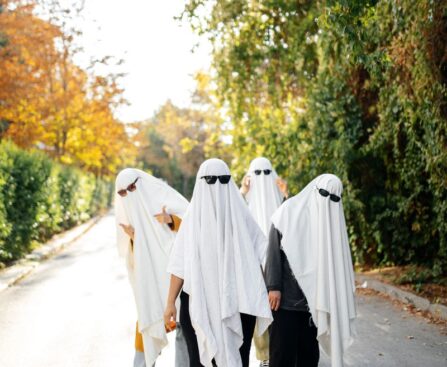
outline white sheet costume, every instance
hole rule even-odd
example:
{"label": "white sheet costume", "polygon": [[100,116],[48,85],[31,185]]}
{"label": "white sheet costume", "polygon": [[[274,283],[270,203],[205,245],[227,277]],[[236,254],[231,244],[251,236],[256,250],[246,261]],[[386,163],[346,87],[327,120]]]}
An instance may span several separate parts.
{"label": "white sheet costume", "polygon": [[261,270],[261,264],[267,245],[265,237],[248,210],[247,206],[232,179],[225,185],[218,181],[214,184],[207,184],[203,176],[212,176],[231,175],[228,166],[220,159],[209,159],[202,164],[198,172],[192,199],[174,244],[168,269],[170,273],[184,280],[183,290],[189,295],[189,308],[190,316],[197,338],[201,363],[206,367],[211,367],[213,358],[219,367],[242,367],[239,349],[243,342],[243,336],[240,313],[256,316],[259,324],[259,332],[263,333],[271,322],[272,318],[265,285]]}
{"label": "white sheet costume", "polygon": [[[278,179],[278,175],[267,158],[260,157],[253,160],[251,163],[247,174],[250,178],[250,187],[248,192],[245,196],[250,211],[266,237],[269,232],[271,224],[271,217],[276,210],[281,204],[283,202],[284,196],[279,189],[276,180]],[[271,170],[270,174],[266,175],[263,170]],[[256,175],[255,171],[261,171],[260,175]]]}
{"label": "white sheet costume", "polygon": [[312,181],[296,196],[286,201],[275,213],[272,218],[273,225],[282,233],[282,246],[295,276],[306,297],[313,320],[318,329],[318,340],[323,350],[331,357],[332,367],[343,367],[343,354],[353,341],[353,322],[356,317],[356,310],[354,296],[355,288],[353,268],[344,215],[342,201],[335,202],[321,195],[318,190],[323,189],[341,198],[343,187],[339,178],[331,174],[322,174]]}
{"label": "white sheet costume", "polygon": [[[249,177],[249,190],[245,196],[249,209],[255,220],[265,235],[268,236],[271,225],[271,217],[284,200],[284,196],[281,192],[277,184],[278,176],[271,163],[267,158],[259,157],[251,161],[246,177]],[[269,360],[269,342],[268,331],[261,336],[254,336],[254,342],[256,349],[256,357],[261,361]],[[269,173],[265,174],[266,169]]]}
{"label": "white sheet costume", "polygon": [[[167,212],[181,218],[184,214],[188,205],[188,201],[176,191],[162,181],[140,170],[129,168],[119,172],[116,181],[116,192],[126,188],[136,180],[136,190],[123,197],[116,194],[115,199],[115,209],[117,228],[117,242],[120,255],[126,258],[129,277],[133,290],[137,308],[139,330],[143,337],[144,351],[147,366],[152,366],[163,348],[167,344],[167,340],[163,318],[164,309],[169,285],[169,275],[166,270],[169,256],[175,236],[166,224],[160,224],[153,216],[160,213],[165,205]],[[119,225],[120,223],[132,225],[135,231],[135,236],[132,250],[129,237]]]}

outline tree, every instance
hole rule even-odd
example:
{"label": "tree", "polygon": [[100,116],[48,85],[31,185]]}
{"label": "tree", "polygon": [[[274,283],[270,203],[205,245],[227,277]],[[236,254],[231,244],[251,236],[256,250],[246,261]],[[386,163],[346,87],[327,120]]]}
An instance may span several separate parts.
{"label": "tree", "polygon": [[213,45],[213,73],[220,101],[232,124],[234,170],[240,173],[254,155],[266,154],[289,180],[293,190],[297,190],[318,174],[329,171],[339,175],[346,186],[343,198],[354,256],[359,264],[368,265],[417,263],[432,266],[435,274],[445,273],[447,265],[447,189],[445,178],[447,167],[447,128],[446,87],[447,53],[445,19],[447,5],[446,1],[412,0],[312,1],[263,0],[259,1],[191,1],[187,3],[183,15],[198,33],[208,37]]}
{"label": "tree", "polygon": [[139,142],[139,158],[143,163],[143,167],[152,171],[154,175],[165,179],[186,196],[191,196],[198,169],[201,163],[207,158],[217,155],[224,159],[228,158],[230,149],[229,144],[225,142],[226,134],[225,126],[215,103],[209,76],[199,72],[196,76],[197,87],[192,96],[191,105],[186,108],[179,108],[170,101],[166,102],[149,121],[143,122],[139,127],[137,138]]}
{"label": "tree", "polygon": [[[73,11],[77,7],[65,8],[56,1],[47,0],[39,4],[40,13],[46,20],[36,15],[35,3],[29,2],[25,6],[19,1],[9,1],[1,8],[0,17],[1,34],[0,53],[0,118],[1,124],[0,137],[10,139],[23,148],[37,147],[61,162],[81,167],[100,175],[111,175],[120,167],[133,162],[136,151],[123,125],[114,116],[114,109],[125,102],[119,83],[122,73],[111,73],[100,75],[85,70],[74,64],[73,57],[80,50],[74,39],[81,33],[70,26],[73,17],[78,16],[79,10]],[[95,64],[100,63],[107,68],[114,59],[107,56],[100,60],[94,60]]]}

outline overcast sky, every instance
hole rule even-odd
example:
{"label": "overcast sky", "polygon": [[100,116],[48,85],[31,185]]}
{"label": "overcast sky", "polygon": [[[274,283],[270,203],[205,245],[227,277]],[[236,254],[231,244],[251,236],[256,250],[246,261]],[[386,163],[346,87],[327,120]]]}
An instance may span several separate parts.
{"label": "overcast sky", "polygon": [[194,86],[192,74],[198,70],[208,68],[210,63],[209,46],[202,39],[200,48],[191,54],[191,49],[198,40],[186,23],[182,25],[172,18],[181,14],[185,0],[84,0],[83,20],[79,20],[79,26],[83,32],[80,42],[85,51],[77,58],[81,64],[91,57],[99,57],[110,55],[126,60],[122,70],[128,73],[123,82],[126,98],[131,104],[117,111],[118,118],[126,122],[148,119],[158,107],[168,99],[179,105],[186,105]]}

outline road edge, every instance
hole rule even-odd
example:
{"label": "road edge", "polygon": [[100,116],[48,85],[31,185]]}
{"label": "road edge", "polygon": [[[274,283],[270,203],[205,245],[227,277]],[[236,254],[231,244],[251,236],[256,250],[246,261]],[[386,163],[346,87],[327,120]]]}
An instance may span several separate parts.
{"label": "road edge", "polygon": [[412,305],[418,309],[425,311],[440,319],[447,320],[447,307],[443,305],[429,302],[429,300],[394,286],[378,280],[371,276],[363,274],[356,273],[355,277],[361,288],[369,288],[388,295],[392,298],[400,301],[404,303]]}
{"label": "road edge", "polygon": [[92,218],[86,222],[66,231],[54,236],[47,242],[36,249],[12,265],[0,270],[0,293],[5,290],[14,285],[30,274],[43,262],[54,256],[66,247],[80,238],[85,234],[98,222],[110,212],[107,211]]}

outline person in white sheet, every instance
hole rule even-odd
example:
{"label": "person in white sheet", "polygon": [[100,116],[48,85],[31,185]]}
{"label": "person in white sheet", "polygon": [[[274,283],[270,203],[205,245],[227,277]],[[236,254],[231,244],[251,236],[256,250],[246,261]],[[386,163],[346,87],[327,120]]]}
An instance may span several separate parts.
{"label": "person in white sheet", "polygon": [[[288,196],[287,183],[278,176],[271,163],[267,158],[259,157],[251,161],[248,171],[243,180],[240,190],[242,194],[247,202],[249,209],[255,220],[262,230],[267,237],[271,224],[271,217],[276,210]],[[269,366],[269,335],[267,330],[264,334],[258,337],[255,332],[254,339],[253,337],[256,350],[256,358],[260,361],[260,367],[265,367]]]}
{"label": "person in white sheet", "polygon": [[[153,366],[162,349],[167,343],[163,314],[169,283],[169,275],[166,270],[169,256],[176,232],[189,202],[176,191],[162,181],[138,169],[128,168],[121,171],[116,178],[115,210],[117,229],[117,242],[120,255],[126,258],[129,278],[135,297],[138,318],[135,342],[135,350],[134,367]],[[187,362],[187,354],[183,352],[183,356],[176,356],[176,367],[184,367]],[[181,332],[177,330],[176,349],[181,351]]]}
{"label": "person in white sheet", "polygon": [[268,159],[264,157],[258,157],[251,161],[248,171],[243,180],[240,190],[246,201],[252,214],[266,236],[267,236],[271,225],[271,216],[288,196],[287,182],[279,177]]}
{"label": "person in white sheet", "polygon": [[339,178],[331,174],[322,174],[312,181],[297,195],[284,202],[272,217],[272,225],[269,237],[269,245],[266,258],[265,277],[274,318],[270,331],[270,367],[296,366],[317,367],[319,359],[319,345],[331,358],[331,367],[343,367],[343,354],[351,344],[354,336],[354,321],[356,317],[354,274],[343,209],[342,195],[343,187]]}
{"label": "person in white sheet", "polygon": [[228,166],[221,159],[210,159],[202,163],[198,172],[191,202],[185,215],[171,253],[168,270],[171,274],[171,281],[165,315],[165,323],[169,323],[176,314],[175,301],[183,285],[181,297],[180,322],[187,341],[191,367],[205,366],[232,367],[248,367],[251,342],[257,318],[260,333],[264,332],[272,321],[272,317],[261,268],[261,264],[266,248],[266,239],[251,215],[231,176]]}

